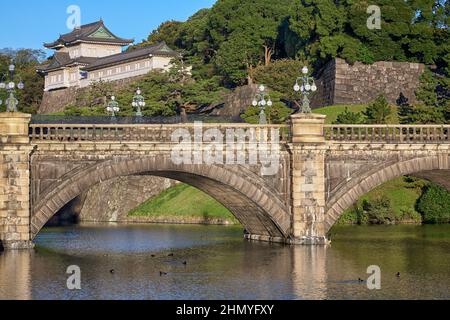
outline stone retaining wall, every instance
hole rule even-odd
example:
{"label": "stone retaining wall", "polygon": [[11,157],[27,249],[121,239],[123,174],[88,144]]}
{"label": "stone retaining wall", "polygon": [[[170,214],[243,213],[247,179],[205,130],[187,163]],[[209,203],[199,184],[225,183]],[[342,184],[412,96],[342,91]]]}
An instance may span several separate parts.
{"label": "stone retaining wall", "polygon": [[349,65],[345,60],[337,58],[337,59],[330,61],[318,75],[317,85],[319,89],[317,94],[312,99],[312,107],[319,107],[340,104],[366,104],[371,102],[380,94],[384,94],[390,103],[395,104],[401,92],[408,98],[410,103],[417,103],[415,92],[420,84],[420,77],[425,69],[425,65],[417,63],[399,62],[377,62],[371,65],[368,65],[358,62],[353,65]]}
{"label": "stone retaining wall", "polygon": [[127,216],[130,211],[134,209],[147,200],[159,194],[163,191],[175,185],[177,182],[173,180],[151,176],[130,176],[126,177],[121,177],[103,182],[91,188],[87,193],[79,215],[79,221],[100,222],[117,222],[123,220],[127,220]]}
{"label": "stone retaining wall", "polygon": [[[66,106],[75,105],[77,104],[77,97],[88,91],[90,87],[82,88],[77,88],[73,87],[69,88],[45,92],[44,93],[41,105],[38,111],[39,114],[45,114],[59,112],[63,112]],[[142,78],[144,76],[139,76],[135,77],[113,81],[111,82],[113,86],[113,91],[118,91],[129,85],[134,82]]]}

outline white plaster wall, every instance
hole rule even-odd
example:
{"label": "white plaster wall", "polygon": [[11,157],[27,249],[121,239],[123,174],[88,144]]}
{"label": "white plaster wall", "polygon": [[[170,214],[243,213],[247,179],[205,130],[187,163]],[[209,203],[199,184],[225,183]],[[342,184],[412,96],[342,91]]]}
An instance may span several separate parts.
{"label": "white plaster wall", "polygon": [[[113,81],[140,76],[144,75],[153,70],[160,70],[167,71],[171,68],[171,63],[172,58],[168,57],[149,57],[140,60],[109,67],[89,72],[87,79],[81,79],[80,72],[80,68],[78,67],[67,69],[62,73],[63,77],[62,81],[50,82],[51,76],[56,74],[55,72],[48,74],[45,78],[45,91],[66,87],[84,87],[89,86],[92,81]],[[75,81],[71,75],[76,74],[76,79]]]}
{"label": "white plaster wall", "polygon": [[165,71],[167,71],[169,70],[171,66],[171,62],[172,58],[170,57],[153,57],[151,58],[152,68],[155,69],[161,69]]}
{"label": "white plaster wall", "polygon": [[68,75],[68,71],[66,70],[60,70],[48,73],[45,77],[45,86],[44,91],[47,91],[55,89],[67,87],[69,86]]}
{"label": "white plaster wall", "polygon": [[104,57],[112,55],[121,53],[122,51],[122,46],[118,45],[111,45],[97,44],[81,43],[80,46],[80,50],[81,56],[86,57]]}
{"label": "white plaster wall", "polygon": [[163,57],[150,57],[136,61],[97,70],[89,72],[88,80],[82,80],[80,83],[80,87],[84,87],[89,85],[93,81],[99,81],[100,79],[104,81],[114,81],[134,77],[140,76],[144,75],[153,70],[157,69],[167,71],[171,68],[171,58]]}

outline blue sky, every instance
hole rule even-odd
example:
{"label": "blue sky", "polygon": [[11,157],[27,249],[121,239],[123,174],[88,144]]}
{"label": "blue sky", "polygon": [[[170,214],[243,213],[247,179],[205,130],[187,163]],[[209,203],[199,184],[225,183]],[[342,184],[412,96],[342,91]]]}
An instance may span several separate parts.
{"label": "blue sky", "polygon": [[138,42],[144,38],[161,23],[167,20],[178,20],[183,21],[202,8],[211,7],[216,0],[101,0],[21,0],[19,1],[2,1],[0,23],[0,48],[26,48],[43,49],[42,43],[52,41],[57,39],[59,35],[69,32],[66,23],[69,16],[66,12],[69,5],[78,5],[81,10],[81,22],[84,24],[103,19],[110,30],[118,36],[126,38],[133,38]]}

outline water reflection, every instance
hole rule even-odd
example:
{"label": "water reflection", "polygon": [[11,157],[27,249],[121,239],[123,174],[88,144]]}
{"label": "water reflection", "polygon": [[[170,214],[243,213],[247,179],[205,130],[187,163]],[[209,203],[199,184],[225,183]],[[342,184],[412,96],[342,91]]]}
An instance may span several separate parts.
{"label": "water reflection", "polygon": [[1,254],[0,259],[0,298],[6,299],[23,300],[27,300],[31,299],[31,262],[34,251],[8,251]]}
{"label": "water reflection", "polygon": [[295,296],[302,297],[307,292],[309,292],[307,298],[318,299],[322,300],[327,298],[327,268],[326,270],[327,253],[328,247],[316,246],[311,246],[309,247],[292,247],[291,251],[292,267],[292,274],[293,292]]}
{"label": "water reflection", "polygon": [[[80,227],[45,229],[38,237],[36,251],[6,252],[0,256],[0,299],[252,299],[450,299],[450,226],[419,227],[415,226],[381,227],[349,227],[337,228],[335,239],[331,247],[291,247],[273,244],[242,241],[242,230],[234,227],[118,225],[87,225]],[[367,279],[366,269],[370,265],[379,265],[382,270],[382,291],[370,291],[358,278]],[[79,265],[82,271],[82,291],[69,291],[66,287],[66,268],[71,265]],[[395,276],[396,272],[401,272],[401,279]]]}

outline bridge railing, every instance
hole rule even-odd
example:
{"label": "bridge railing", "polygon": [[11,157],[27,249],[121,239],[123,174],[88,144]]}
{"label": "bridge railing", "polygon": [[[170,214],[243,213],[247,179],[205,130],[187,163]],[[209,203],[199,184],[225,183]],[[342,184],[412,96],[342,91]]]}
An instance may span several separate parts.
{"label": "bridge railing", "polygon": [[424,143],[428,142],[443,143],[450,143],[450,125],[325,125],[324,129],[325,139],[329,141],[353,142],[390,143]]}
{"label": "bridge railing", "polygon": [[[127,142],[135,141],[136,142],[152,142],[157,143],[164,142],[168,143],[172,142],[172,134],[179,129],[187,129],[193,138],[195,131],[195,124],[166,124],[150,125],[146,124],[138,125],[121,125],[117,124],[113,125],[73,124],[30,124],[30,139],[33,143],[42,142]],[[203,132],[209,129],[218,129],[224,135],[224,142],[227,136],[228,129],[232,129],[239,136],[243,131],[246,135],[246,141],[250,141],[254,138],[258,141],[273,141],[272,132],[273,128],[280,142],[289,142],[289,126],[285,125],[269,125],[233,124],[202,124],[202,128]]]}

